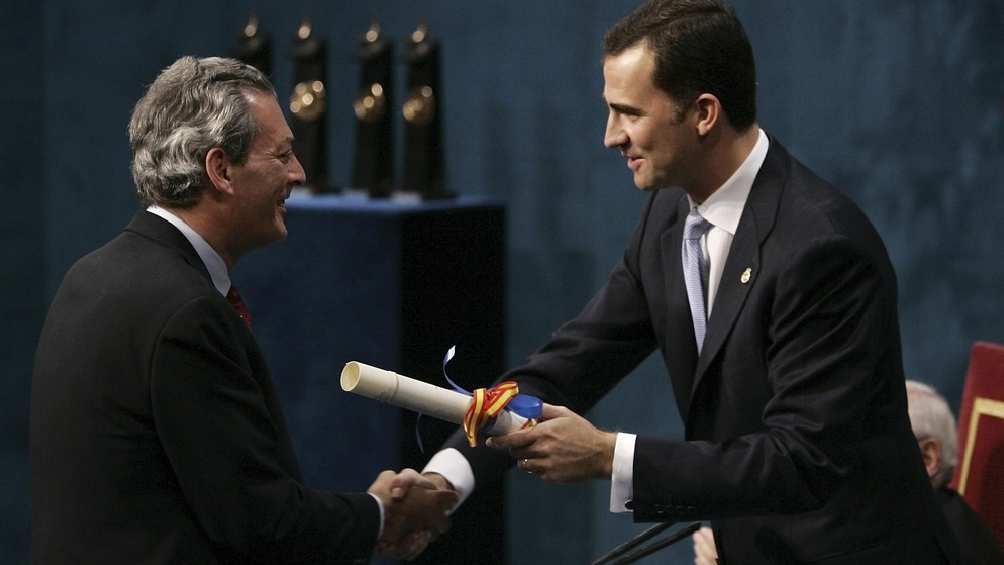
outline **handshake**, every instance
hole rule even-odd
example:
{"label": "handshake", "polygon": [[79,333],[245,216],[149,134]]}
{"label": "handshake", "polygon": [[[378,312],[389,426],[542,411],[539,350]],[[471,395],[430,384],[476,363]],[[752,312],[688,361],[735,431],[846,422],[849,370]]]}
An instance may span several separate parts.
{"label": "handshake", "polygon": [[418,556],[437,537],[446,532],[449,527],[448,513],[457,505],[458,497],[451,484],[440,475],[432,473],[421,475],[412,469],[405,469],[398,473],[387,470],[381,473],[367,491],[378,498],[383,505],[384,517],[382,532],[377,541],[376,550],[378,555],[393,559],[411,560]]}
{"label": "handshake", "polygon": [[[486,446],[508,453],[516,461],[519,468],[545,481],[566,483],[611,476],[617,434],[598,430],[587,420],[567,408],[544,403],[539,423],[532,427],[489,438]],[[449,525],[448,514],[458,503],[458,496],[452,484],[443,476],[433,472],[420,474],[411,469],[405,469],[398,474],[391,471],[383,471],[367,491],[383,502],[385,515],[383,532],[378,540],[376,550],[379,555],[396,559],[412,559],[418,556],[432,540],[446,531]]]}

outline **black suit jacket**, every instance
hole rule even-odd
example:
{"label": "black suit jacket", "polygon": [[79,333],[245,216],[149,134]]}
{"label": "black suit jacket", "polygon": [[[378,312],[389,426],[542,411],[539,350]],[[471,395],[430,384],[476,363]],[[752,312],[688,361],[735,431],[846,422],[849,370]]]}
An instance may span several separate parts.
{"label": "black suit jacket", "polygon": [[180,231],[156,215],[141,211],[119,237],[78,261],[65,277],[53,301],[38,344],[31,400],[32,523],[33,562],[41,564],[320,563],[369,555],[379,528],[379,506],[367,493],[341,494],[305,488],[269,370],[251,332],[213,285],[202,261]]}
{"label": "black suit jacket", "polygon": [[1004,552],[1001,547],[1001,542],[996,539],[993,532],[979,516],[958,493],[945,486],[935,489],[935,495],[945,517],[947,525],[958,543],[963,563],[974,565],[1004,565]]}
{"label": "black suit jacket", "polygon": [[[935,535],[939,518],[908,421],[897,316],[896,279],[882,242],[871,224],[855,205],[790,156],[773,138],[766,159],[753,184],[727,258],[710,316],[703,351],[698,356],[681,264],[681,236],[690,204],[681,190],[667,189],[653,192],[623,257],[606,284],[575,319],[565,324],[525,365],[511,371],[523,391],[579,411],[587,410],[656,347],[662,352],[686,432],[686,442],[639,435],[635,447],[632,508],[637,521],[711,520],[724,563],[942,563]],[[477,481],[491,480],[501,467],[499,456],[453,442],[471,460]],[[949,539],[943,551],[955,554]]]}

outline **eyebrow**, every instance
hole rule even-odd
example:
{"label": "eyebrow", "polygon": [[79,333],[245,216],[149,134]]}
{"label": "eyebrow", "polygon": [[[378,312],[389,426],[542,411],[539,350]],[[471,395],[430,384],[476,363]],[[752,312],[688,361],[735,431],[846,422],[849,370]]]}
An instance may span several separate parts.
{"label": "eyebrow", "polygon": [[635,115],[641,115],[643,112],[638,108],[628,105],[612,102],[607,102],[607,105],[612,109],[618,112],[626,114]]}

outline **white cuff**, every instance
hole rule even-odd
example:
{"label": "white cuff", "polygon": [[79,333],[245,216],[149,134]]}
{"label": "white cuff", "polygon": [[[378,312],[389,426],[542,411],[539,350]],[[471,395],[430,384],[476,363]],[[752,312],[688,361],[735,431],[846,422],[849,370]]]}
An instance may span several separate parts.
{"label": "white cuff", "polygon": [[458,501],[453,510],[460,506],[473,491],[475,486],[475,478],[469,462],[459,451],[453,448],[449,448],[438,452],[432,457],[421,473],[433,472],[439,474],[452,484],[458,495]]}
{"label": "white cuff", "polygon": [[612,469],[610,499],[610,512],[631,512],[625,504],[633,498],[633,464],[636,434],[617,433]]}

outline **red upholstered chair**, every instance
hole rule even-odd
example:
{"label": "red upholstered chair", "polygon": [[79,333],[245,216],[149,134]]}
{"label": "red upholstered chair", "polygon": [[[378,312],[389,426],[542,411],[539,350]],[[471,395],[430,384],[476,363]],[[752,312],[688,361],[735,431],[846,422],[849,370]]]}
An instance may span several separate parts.
{"label": "red upholstered chair", "polygon": [[1004,547],[1004,345],[978,341],[973,346],[961,404],[958,431],[958,460],[952,485],[984,520],[994,533],[999,543]]}

